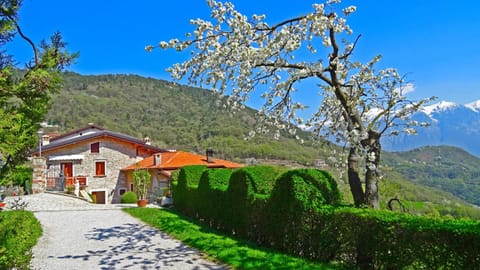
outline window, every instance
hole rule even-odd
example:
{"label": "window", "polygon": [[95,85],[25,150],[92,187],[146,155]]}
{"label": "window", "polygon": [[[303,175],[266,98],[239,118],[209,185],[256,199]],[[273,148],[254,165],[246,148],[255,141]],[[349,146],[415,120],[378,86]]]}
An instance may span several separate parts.
{"label": "window", "polygon": [[126,192],[126,188],[120,188],[119,191],[119,195],[121,196]]}
{"label": "window", "polygon": [[91,149],[91,153],[99,153],[99,150],[100,146],[99,142],[95,142],[97,143],[92,143],[90,146]]}
{"label": "window", "polygon": [[130,183],[130,191],[132,191],[133,193],[134,189],[134,184],[132,183]]}
{"label": "window", "polygon": [[95,176],[105,176],[105,161],[95,161]]}

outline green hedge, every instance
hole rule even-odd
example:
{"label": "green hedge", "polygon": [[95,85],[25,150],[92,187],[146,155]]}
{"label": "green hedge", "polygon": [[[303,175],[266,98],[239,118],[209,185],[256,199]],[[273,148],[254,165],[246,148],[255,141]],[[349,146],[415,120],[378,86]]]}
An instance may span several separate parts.
{"label": "green hedge", "polygon": [[231,175],[228,188],[225,195],[227,198],[225,201],[225,211],[221,221],[225,226],[227,230],[247,239],[253,240],[258,237],[252,234],[252,228],[256,228],[263,225],[265,200],[269,197],[275,183],[278,172],[278,170],[270,166],[251,166],[235,170]]}
{"label": "green hedge", "polygon": [[129,192],[125,192],[121,197],[121,203],[136,203],[137,201],[137,195],[133,192],[131,191],[127,191]]}
{"label": "green hedge", "polygon": [[[348,268],[359,269],[480,269],[480,222],[475,221],[434,219],[384,211],[352,208],[339,206],[341,198],[336,183],[329,173],[311,169],[301,169],[289,171],[278,177],[274,169],[262,166],[255,166],[235,170],[231,175],[229,170],[189,168],[184,172],[180,171],[179,176],[183,174],[185,179],[177,182],[183,187],[186,201],[175,200],[175,204],[182,203],[188,207],[185,211],[179,210],[192,217],[200,216],[200,220],[214,227],[260,245],[315,261],[326,262],[340,262]],[[188,183],[198,181],[198,189]],[[186,175],[190,175],[196,179],[190,180]],[[226,179],[230,177],[227,188]],[[200,170],[203,174],[199,178]]]}
{"label": "green hedge", "polygon": [[330,254],[328,258],[321,258],[322,261],[337,260],[348,266],[355,266],[362,269],[480,269],[480,222],[476,221],[435,219],[377,210],[349,208],[323,208],[315,213],[315,224],[322,224],[312,234],[313,242],[322,243],[317,246],[317,254]]}
{"label": "green hedge", "polygon": [[194,165],[192,166],[186,166],[181,168],[176,179],[173,180],[172,193],[173,198],[175,206],[178,210],[190,216],[194,217],[198,217],[198,209],[197,190],[200,179],[202,174],[207,168],[206,166],[198,165]]}
{"label": "green hedge", "polygon": [[222,216],[225,211],[225,203],[228,198],[225,195],[225,191],[227,190],[229,181],[233,170],[229,169],[212,169],[204,171],[201,177],[198,187],[198,194],[197,198],[199,198],[198,205],[199,216],[204,222],[217,229],[223,229],[223,225],[220,221]]}
{"label": "green hedge", "polygon": [[265,226],[269,239],[269,244],[277,249],[298,255],[307,254],[308,257],[314,256],[310,246],[313,244],[311,235],[316,225],[312,221],[312,213],[317,210],[326,205],[336,205],[340,203],[340,193],[336,183],[329,173],[313,169],[295,169],[287,172],[281,175],[277,181],[268,204],[267,220]]}
{"label": "green hedge", "polygon": [[28,269],[32,255],[31,248],[37,243],[37,239],[41,236],[42,232],[41,225],[31,212],[25,211],[2,211],[0,214],[0,269]]}

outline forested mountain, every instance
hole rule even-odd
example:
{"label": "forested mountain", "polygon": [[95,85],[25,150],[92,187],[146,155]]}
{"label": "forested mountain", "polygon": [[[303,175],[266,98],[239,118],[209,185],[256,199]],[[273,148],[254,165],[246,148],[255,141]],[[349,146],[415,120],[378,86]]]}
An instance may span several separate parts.
{"label": "forested mountain", "polygon": [[[286,135],[277,141],[273,139],[271,134],[256,137],[248,141],[244,139],[255,126],[255,110],[247,108],[234,114],[222,107],[222,103],[217,101],[212,92],[159,80],[132,75],[107,75],[85,76],[73,73],[65,73],[63,89],[53,97],[52,106],[47,116],[47,123],[58,126],[50,129],[62,132],[82,127],[91,122],[109,129],[138,137],[150,136],[153,144],[162,147],[190,151],[202,152],[209,147],[214,148],[216,156],[244,163],[247,158],[254,158],[263,163],[273,163],[277,160],[283,160],[282,164],[297,166],[311,166],[315,160],[323,160],[329,165],[328,170],[335,174],[349,202],[349,187],[329,162],[329,158],[336,155],[343,149],[326,143],[314,142],[306,132],[300,134],[306,142],[302,144],[297,140]],[[459,149],[448,147],[427,147],[407,152],[384,153],[382,170],[385,175],[385,180],[381,182],[381,197],[385,206],[387,200],[396,196],[406,201],[410,209],[415,213],[439,214],[480,218],[480,210],[469,207],[451,193],[469,202],[480,205],[480,160]]]}
{"label": "forested mountain", "polygon": [[91,122],[111,130],[120,132],[140,138],[148,135],[154,144],[161,147],[190,151],[202,152],[207,148],[213,148],[218,157],[243,161],[247,158],[296,160],[304,164],[311,164],[314,159],[327,159],[327,152],[321,147],[306,138],[306,143],[300,147],[298,140],[285,136],[277,141],[272,139],[272,135],[259,136],[250,141],[244,139],[255,126],[255,111],[247,108],[234,114],[224,108],[211,91],[202,90],[159,80],[132,75],[112,75],[84,76],[73,73],[66,73],[63,89],[52,99],[52,106],[46,118],[49,125],[58,125],[59,131],[67,131],[81,127]]}

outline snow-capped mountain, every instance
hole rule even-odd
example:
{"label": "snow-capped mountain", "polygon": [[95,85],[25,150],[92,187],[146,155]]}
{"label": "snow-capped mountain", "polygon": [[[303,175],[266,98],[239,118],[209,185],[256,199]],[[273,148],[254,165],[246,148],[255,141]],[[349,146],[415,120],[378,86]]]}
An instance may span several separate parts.
{"label": "snow-capped mountain", "polygon": [[426,106],[412,117],[419,122],[426,122],[431,125],[428,127],[417,127],[417,135],[400,135],[395,137],[385,138],[383,141],[383,148],[388,151],[401,151],[428,145],[447,145],[456,146],[464,149],[475,155],[480,156],[480,100],[464,105],[446,101],[442,101],[432,105]]}

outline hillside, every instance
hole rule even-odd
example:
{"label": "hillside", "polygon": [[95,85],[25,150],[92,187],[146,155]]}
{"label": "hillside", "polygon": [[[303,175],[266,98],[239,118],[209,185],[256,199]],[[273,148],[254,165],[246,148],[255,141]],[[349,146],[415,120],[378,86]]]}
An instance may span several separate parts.
{"label": "hillside", "polygon": [[385,153],[383,160],[384,165],[395,171],[403,177],[411,182],[436,188],[450,193],[464,200],[473,204],[480,205],[480,159],[459,148],[446,146],[439,146],[435,147],[424,147],[404,152],[399,152]]}
{"label": "hillside", "polygon": [[[213,148],[217,157],[229,159],[244,163],[247,158],[254,158],[260,163],[268,163],[291,167],[311,166],[314,160],[328,161],[334,150],[338,153],[342,150],[330,144],[316,142],[312,141],[307,133],[301,133],[306,143],[300,144],[298,140],[285,136],[277,141],[269,134],[246,141],[245,137],[255,126],[255,110],[247,108],[233,115],[219,104],[213,94],[209,91],[180,85],[169,82],[132,75],[113,75],[85,76],[73,73],[66,73],[63,89],[53,97],[51,109],[47,116],[48,124],[57,125],[54,130],[63,132],[77,128],[91,122],[112,130],[138,137],[149,136],[154,144],[162,147],[190,151],[202,152],[209,147]],[[437,214],[480,218],[480,211],[467,206],[464,202],[450,194],[454,194],[471,203],[479,204],[480,192],[478,188],[480,160],[456,148],[430,147],[408,152],[388,153],[383,154],[383,170],[387,180],[381,182],[381,198],[384,205],[388,199],[397,196],[411,205],[409,209],[416,213],[436,215]],[[336,170],[330,169],[339,181],[347,203],[350,195],[346,179],[341,179]]]}
{"label": "hillside", "polygon": [[66,73],[63,89],[53,97],[51,108],[46,119],[49,124],[58,126],[59,131],[66,131],[80,127],[91,122],[109,129],[138,137],[150,136],[152,143],[161,147],[190,151],[203,152],[207,148],[213,148],[217,157],[245,162],[245,158],[270,159],[295,160],[307,165],[312,163],[314,159],[325,159],[328,153],[310,141],[300,147],[298,141],[293,138],[284,136],[278,141],[272,139],[272,135],[259,136],[250,141],[244,139],[253,128],[256,122],[254,110],[248,108],[234,114],[222,107],[212,92],[158,80],[132,75],[112,75],[84,76],[73,73]]}

